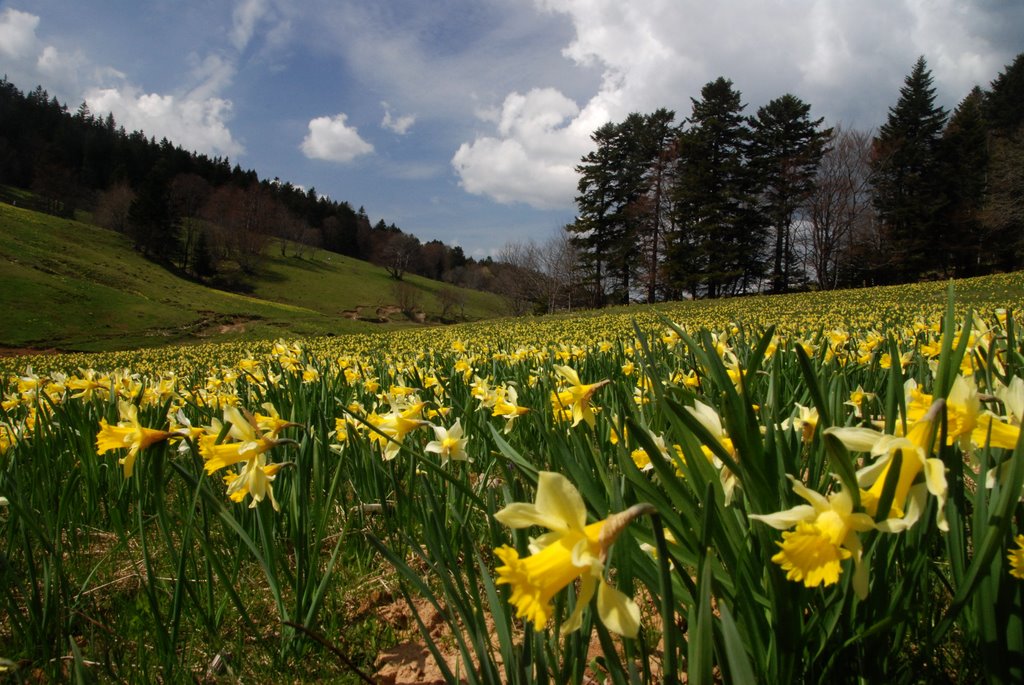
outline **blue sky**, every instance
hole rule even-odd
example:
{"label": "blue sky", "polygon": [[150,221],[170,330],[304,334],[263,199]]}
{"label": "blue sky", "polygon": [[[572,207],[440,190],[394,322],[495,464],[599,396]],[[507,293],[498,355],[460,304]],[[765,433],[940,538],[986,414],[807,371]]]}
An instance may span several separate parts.
{"label": "blue sky", "polygon": [[95,114],[112,111],[121,124],[211,155],[226,156],[266,178],[276,177],[365,209],[373,222],[382,218],[425,240],[440,239],[478,257],[495,253],[508,241],[544,241],[574,216],[575,166],[590,147],[589,133],[604,123],[665,106],[685,118],[702,85],[720,75],[732,79],[751,112],[787,91],[802,98],[829,123],[869,129],[880,125],[918,55],[927,57],[942,105],[950,109],[976,84],[984,86],[1023,49],[1024,3],[1017,0],[723,0],[713,3],[697,0],[383,0],[359,2],[332,0],[73,1],[65,0],[0,0],[0,71],[25,92],[40,84],[73,109],[86,100]]}

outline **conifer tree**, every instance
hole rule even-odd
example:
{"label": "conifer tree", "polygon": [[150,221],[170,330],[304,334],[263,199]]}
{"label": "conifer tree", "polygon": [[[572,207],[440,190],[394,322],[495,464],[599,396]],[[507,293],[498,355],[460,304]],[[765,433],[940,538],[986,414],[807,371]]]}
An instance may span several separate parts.
{"label": "conifer tree", "polygon": [[676,286],[696,296],[714,297],[747,290],[763,273],[762,249],[764,234],[763,225],[754,209],[752,176],[746,164],[746,156],[751,134],[742,112],[745,106],[730,80],[721,77],[702,87],[700,99],[692,99],[692,114],[687,120],[689,127],[679,136],[679,160],[673,192],[675,226],[670,241],[671,269]]}
{"label": "conifer tree", "polygon": [[815,178],[831,129],[820,130],[823,119],[810,120],[810,106],[792,94],[786,94],[758,109],[756,116],[751,118],[752,140],[749,153],[751,168],[760,187],[760,209],[765,221],[774,234],[771,278],[772,292],[785,292],[795,285],[795,258],[792,232],[797,213],[804,207],[815,186]]}
{"label": "conifer tree", "polygon": [[969,276],[981,273],[984,245],[980,217],[985,194],[988,163],[987,129],[983,113],[984,93],[976,86],[958,105],[953,112],[943,134],[941,150],[941,176],[944,183],[943,194],[946,200],[940,219],[936,224],[934,238],[941,248],[941,263],[948,275]]}
{"label": "conifer tree", "polygon": [[991,262],[990,267],[1005,270],[1017,269],[1024,265],[1024,204],[1021,200],[1024,195],[1024,52],[997,76],[985,98],[984,109],[986,122],[989,127],[988,144],[989,160],[986,193],[981,220],[990,249],[986,253]]}
{"label": "conifer tree", "polygon": [[890,108],[887,120],[874,140],[872,168],[872,184],[874,191],[874,204],[888,237],[888,267],[875,277],[881,282],[903,282],[914,280],[935,266],[941,251],[933,238],[943,201],[939,162],[939,144],[946,116],[944,109],[936,104],[932,77],[923,56],[918,59],[900,91],[900,97],[896,105]]}
{"label": "conifer tree", "polygon": [[597,304],[603,304],[607,295],[616,303],[628,303],[643,266],[649,269],[650,253],[644,254],[641,249],[654,249],[657,263],[657,240],[653,236],[661,231],[660,214],[649,202],[651,194],[657,195],[665,176],[655,168],[665,140],[671,138],[669,131],[675,113],[662,109],[650,115],[631,113],[623,122],[603,124],[591,137],[597,147],[582,159],[576,170],[580,173],[577,199],[578,215],[576,221],[567,227],[589,273]]}

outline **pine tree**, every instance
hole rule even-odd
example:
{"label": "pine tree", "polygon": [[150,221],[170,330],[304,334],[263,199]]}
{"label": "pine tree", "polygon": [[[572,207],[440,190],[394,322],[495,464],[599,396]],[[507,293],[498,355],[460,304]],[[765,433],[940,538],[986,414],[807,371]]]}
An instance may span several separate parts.
{"label": "pine tree", "polygon": [[704,295],[711,297],[747,290],[763,273],[762,249],[764,229],[753,207],[752,176],[744,161],[751,134],[742,112],[745,106],[730,80],[721,77],[702,87],[700,100],[694,99],[688,128],[680,135],[678,142],[679,161],[673,190],[674,226],[670,242],[671,273],[678,288],[689,291],[693,296]]}
{"label": "pine tree", "polygon": [[629,301],[641,267],[641,239],[651,221],[650,209],[646,201],[651,185],[649,170],[660,152],[661,129],[674,115],[664,109],[652,115],[631,114],[621,123],[608,123],[597,129],[591,137],[597,147],[582,159],[576,170],[580,173],[577,198],[578,216],[567,228],[574,236],[573,241],[589,274],[596,305],[604,304],[608,298],[621,304]]}
{"label": "pine tree", "polygon": [[888,237],[890,259],[888,273],[876,275],[881,282],[904,282],[916,279],[935,266],[941,250],[934,239],[938,213],[943,204],[939,163],[939,143],[946,116],[944,109],[936,105],[932,78],[923,56],[918,59],[900,91],[900,97],[896,105],[890,108],[888,117],[874,141],[872,176],[875,206]]}
{"label": "pine tree", "polygon": [[1019,130],[1024,120],[1024,53],[1020,53],[992,82],[989,93],[985,96],[984,109],[985,117],[990,127],[995,131],[1006,134]]}
{"label": "pine tree", "polygon": [[993,268],[1008,270],[1019,269],[1024,263],[1024,203],[1020,202],[1024,194],[1024,53],[1021,53],[991,84],[991,89],[985,98],[984,109],[986,121],[989,127],[988,141],[989,161],[986,192],[981,221],[989,247],[987,254]]}
{"label": "pine tree", "polygon": [[981,226],[980,216],[985,194],[988,163],[987,129],[983,111],[984,93],[976,86],[956,107],[943,133],[941,151],[942,173],[946,203],[936,227],[936,239],[943,249],[942,262],[949,275],[966,276],[976,275],[986,270],[983,260],[984,239]]}
{"label": "pine tree", "polygon": [[785,94],[760,108],[750,120],[752,139],[749,154],[751,167],[760,186],[760,210],[766,223],[774,233],[771,279],[773,292],[786,292],[793,286],[796,278],[792,230],[797,214],[805,205],[815,186],[815,176],[832,129],[819,130],[823,119],[810,120],[810,105],[790,94]]}

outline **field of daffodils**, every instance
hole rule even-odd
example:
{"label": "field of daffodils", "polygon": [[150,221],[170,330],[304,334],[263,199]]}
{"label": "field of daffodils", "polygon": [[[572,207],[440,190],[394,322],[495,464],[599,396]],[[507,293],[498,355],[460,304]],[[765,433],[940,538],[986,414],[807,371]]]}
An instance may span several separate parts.
{"label": "field of daffodils", "polygon": [[1021,292],[1021,273],[946,288],[945,284],[641,307],[365,336],[202,345],[93,355],[55,355],[0,359],[0,667],[14,683],[50,679],[110,682],[302,682],[374,682],[375,658],[398,638],[359,605],[378,593],[407,602],[409,625],[445,681],[473,683],[699,683],[1020,682],[1024,677],[1024,453],[1019,436],[1024,413],[1023,317],[1004,292]]}

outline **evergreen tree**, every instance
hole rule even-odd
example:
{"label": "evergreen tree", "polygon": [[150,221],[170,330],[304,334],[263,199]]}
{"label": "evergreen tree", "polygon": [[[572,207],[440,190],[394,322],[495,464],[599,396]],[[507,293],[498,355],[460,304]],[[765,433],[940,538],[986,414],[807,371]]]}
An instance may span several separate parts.
{"label": "evergreen tree", "polygon": [[621,124],[608,123],[598,128],[591,136],[596,148],[583,157],[581,163],[576,168],[580,175],[577,200],[578,218],[567,229],[575,235],[573,239],[589,278],[594,304],[600,306],[606,304],[609,290],[614,300],[620,301],[628,296],[629,278],[623,267],[635,246],[629,244],[629,224],[625,211],[629,201],[631,182],[624,177],[629,176],[630,160],[627,130],[633,127],[633,122],[628,121]]}
{"label": "evergreen tree", "polygon": [[790,94],[786,94],[758,109],[756,116],[751,117],[752,141],[749,152],[751,168],[760,187],[760,210],[766,223],[774,233],[771,279],[773,292],[787,292],[795,283],[795,255],[793,247],[793,225],[798,212],[805,206],[815,187],[815,177],[832,129],[819,130],[823,119],[810,120],[810,105]]}
{"label": "evergreen tree", "polygon": [[712,297],[745,291],[763,274],[762,248],[764,231],[753,205],[752,177],[746,164],[746,153],[750,140],[750,132],[742,112],[745,106],[730,80],[721,77],[703,86],[700,100],[694,99],[688,128],[678,137],[679,158],[673,193],[675,227],[670,240],[670,268],[676,285],[696,296],[703,294]]}
{"label": "evergreen tree", "polygon": [[984,270],[982,263],[984,243],[981,227],[980,216],[985,194],[988,159],[987,132],[983,111],[984,93],[976,86],[958,105],[951,116],[943,134],[941,152],[943,191],[946,202],[936,228],[935,239],[942,248],[942,264],[950,275],[965,276],[976,275]]}
{"label": "evergreen tree", "polygon": [[989,125],[995,131],[1006,135],[1019,130],[1024,120],[1024,53],[1020,53],[990,84],[990,92],[985,96],[984,107],[985,117]]}
{"label": "evergreen tree", "polygon": [[941,176],[939,166],[939,145],[946,114],[943,108],[936,105],[932,78],[923,56],[918,59],[900,91],[900,97],[896,105],[890,108],[887,120],[875,138],[872,167],[872,184],[874,191],[874,204],[887,235],[889,247],[889,273],[876,275],[881,282],[904,282],[916,279],[926,271],[935,267],[941,252],[934,238],[940,210],[943,204]]}
{"label": "evergreen tree", "polygon": [[129,232],[134,241],[136,249],[153,258],[168,261],[180,252],[180,217],[170,195],[169,179],[162,168],[158,167],[152,171],[140,188],[129,210]]}
{"label": "evergreen tree", "polygon": [[989,248],[987,252],[993,269],[1012,270],[1024,266],[1024,204],[1021,200],[1024,195],[1024,53],[1022,53],[992,81],[990,92],[985,97],[984,109],[986,121],[989,126],[988,144],[989,160],[986,195],[981,216],[981,222]]}
{"label": "evergreen tree", "polygon": [[642,253],[641,274],[646,280],[646,302],[655,302],[664,287],[662,280],[665,235],[671,222],[671,189],[676,163],[678,129],[674,123],[675,112],[661,108],[646,116],[642,133],[641,163],[647,165],[643,175],[642,196],[636,200],[634,214],[639,222],[637,230],[637,244]]}

